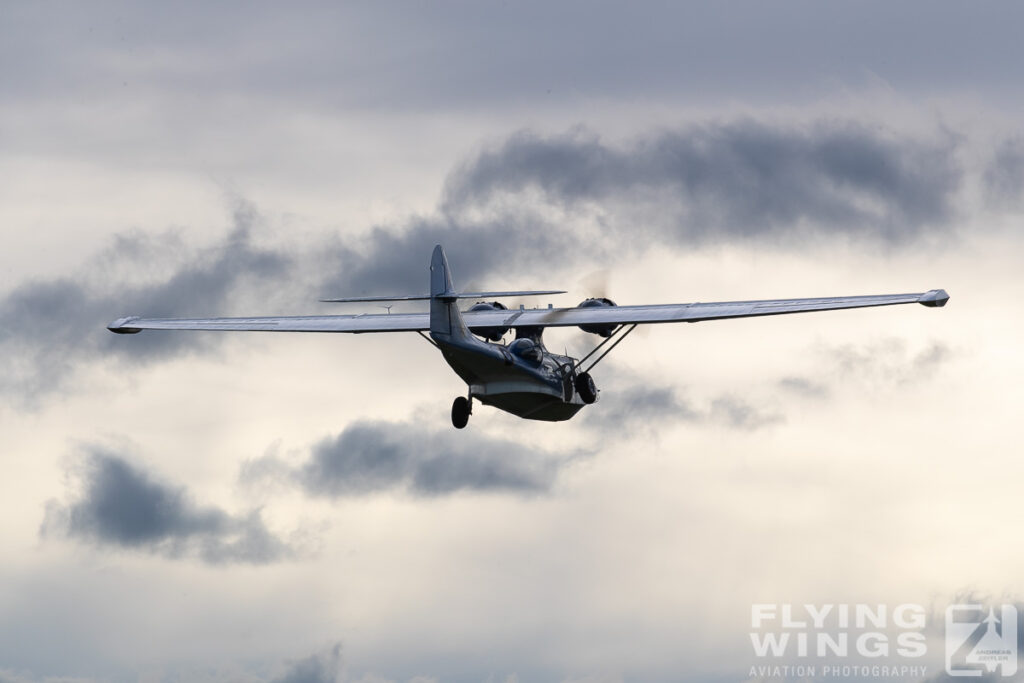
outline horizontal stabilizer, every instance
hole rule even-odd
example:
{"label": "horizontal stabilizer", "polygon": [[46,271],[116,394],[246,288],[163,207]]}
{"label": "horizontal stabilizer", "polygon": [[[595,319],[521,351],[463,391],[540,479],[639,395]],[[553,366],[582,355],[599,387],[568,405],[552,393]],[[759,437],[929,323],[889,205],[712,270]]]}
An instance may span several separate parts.
{"label": "horizontal stabilizer", "polygon": [[[561,294],[566,293],[565,290],[523,290],[521,291],[462,292],[454,296],[459,299],[479,298],[531,296]],[[322,299],[320,301],[326,303],[384,302],[394,301],[431,300],[431,295],[407,295],[405,296],[381,296]]]}

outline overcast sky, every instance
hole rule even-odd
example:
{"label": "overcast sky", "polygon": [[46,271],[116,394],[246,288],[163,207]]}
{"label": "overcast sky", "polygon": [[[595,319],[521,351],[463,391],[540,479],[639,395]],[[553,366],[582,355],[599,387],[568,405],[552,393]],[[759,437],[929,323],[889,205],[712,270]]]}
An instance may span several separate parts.
{"label": "overcast sky", "polygon": [[[1019,3],[411,3],[36,3],[0,5],[0,683],[83,681],[456,681],[746,681],[757,663],[749,638],[752,603],[918,603],[929,609],[927,671],[890,680],[940,679],[942,610],[954,601],[1019,602],[1024,593],[1018,419],[1022,400],[1024,159],[1023,9]],[[601,399],[567,424],[532,423],[480,406],[463,432],[452,429],[447,411],[465,389],[433,348],[414,335],[108,334],[104,325],[122,315],[198,316],[337,312],[319,297],[425,291],[431,247],[446,244],[457,287],[569,289],[549,301],[567,307],[596,294],[629,304],[946,290],[953,298],[943,310],[913,306],[652,328],[636,332],[594,371]],[[576,330],[547,332],[548,347],[583,355],[596,339]]]}

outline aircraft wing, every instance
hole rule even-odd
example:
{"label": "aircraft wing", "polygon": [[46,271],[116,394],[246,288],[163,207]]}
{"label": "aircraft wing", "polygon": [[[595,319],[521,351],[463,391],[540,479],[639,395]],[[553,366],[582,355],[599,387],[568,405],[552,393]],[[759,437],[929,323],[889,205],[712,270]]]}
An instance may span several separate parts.
{"label": "aircraft wing", "polygon": [[318,332],[375,333],[388,332],[429,331],[429,315],[425,313],[397,314],[374,314],[229,318],[200,318],[178,319],[128,317],[119,319],[111,323],[107,328],[116,333],[129,334],[145,330],[197,330],[222,331]]}
{"label": "aircraft wing", "polygon": [[470,321],[470,314],[465,315],[468,325],[489,324],[495,313],[506,314],[504,325],[549,327],[599,323],[644,324],[686,322],[795,313],[916,303],[928,306],[943,306],[950,299],[944,290],[931,290],[923,293],[838,297],[701,303],[644,305],[558,309],[530,309],[514,311],[481,312],[488,320]]}
{"label": "aircraft wing", "polygon": [[[919,293],[861,296],[702,303],[668,304],[582,308],[542,308],[463,312],[468,327],[517,327],[521,326],[556,327],[603,323],[616,324],[647,324],[698,321],[916,303],[931,307],[944,306],[950,297],[943,289]],[[429,331],[429,313],[397,313],[315,316],[167,319],[132,317],[118,319],[107,326],[111,331],[124,334],[135,333],[145,329],[170,330],[313,332],[366,333]]]}

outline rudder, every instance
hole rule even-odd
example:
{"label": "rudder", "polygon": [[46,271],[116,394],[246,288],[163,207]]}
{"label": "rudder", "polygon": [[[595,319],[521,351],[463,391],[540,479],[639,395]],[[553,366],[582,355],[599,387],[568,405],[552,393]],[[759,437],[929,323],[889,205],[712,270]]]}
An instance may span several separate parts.
{"label": "rudder", "polygon": [[452,338],[471,339],[472,335],[466,326],[458,307],[458,294],[453,286],[449,267],[445,253],[441,245],[436,245],[433,252],[430,267],[430,332],[432,337],[440,336],[449,342]]}

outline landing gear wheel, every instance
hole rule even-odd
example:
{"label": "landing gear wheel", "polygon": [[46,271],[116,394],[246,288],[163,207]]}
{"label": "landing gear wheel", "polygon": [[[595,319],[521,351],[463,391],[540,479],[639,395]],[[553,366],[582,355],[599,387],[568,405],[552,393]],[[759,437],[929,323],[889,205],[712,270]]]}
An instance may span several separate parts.
{"label": "landing gear wheel", "polygon": [[591,404],[595,402],[598,394],[598,390],[594,381],[589,373],[585,372],[576,376],[575,383],[576,390],[582,401],[586,404]]}
{"label": "landing gear wheel", "polygon": [[454,428],[462,429],[467,426],[471,410],[469,402],[466,397],[460,396],[453,401],[451,412],[451,417]]}

